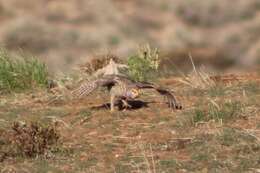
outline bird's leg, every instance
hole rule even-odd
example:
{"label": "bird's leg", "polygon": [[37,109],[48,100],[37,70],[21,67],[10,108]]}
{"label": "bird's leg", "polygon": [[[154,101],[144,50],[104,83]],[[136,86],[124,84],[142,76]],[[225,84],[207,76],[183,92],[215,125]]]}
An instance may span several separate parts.
{"label": "bird's leg", "polygon": [[122,101],[124,109],[123,111],[124,111],[128,108],[129,108],[133,107],[129,104],[128,104],[127,100],[123,99],[122,100]]}
{"label": "bird's leg", "polygon": [[110,106],[111,112],[115,111],[114,110],[114,106],[115,96],[113,95],[111,95]]}

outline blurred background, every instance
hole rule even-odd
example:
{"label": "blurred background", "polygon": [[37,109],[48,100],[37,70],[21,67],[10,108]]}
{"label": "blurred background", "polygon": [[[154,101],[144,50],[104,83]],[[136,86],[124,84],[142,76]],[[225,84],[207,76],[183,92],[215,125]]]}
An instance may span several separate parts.
{"label": "blurred background", "polygon": [[37,56],[47,63],[50,70],[54,72],[68,72],[76,65],[82,62],[85,62],[96,54],[112,52],[120,57],[125,58],[136,52],[139,45],[148,43],[153,47],[159,48],[161,57],[166,57],[170,63],[174,63],[181,70],[192,69],[188,55],[191,54],[197,66],[203,65],[214,70],[225,72],[231,72],[254,71],[260,68],[260,0],[254,0],[165,0],[36,0],[0,0],[0,47],[5,48],[12,52],[18,52],[22,51]]}

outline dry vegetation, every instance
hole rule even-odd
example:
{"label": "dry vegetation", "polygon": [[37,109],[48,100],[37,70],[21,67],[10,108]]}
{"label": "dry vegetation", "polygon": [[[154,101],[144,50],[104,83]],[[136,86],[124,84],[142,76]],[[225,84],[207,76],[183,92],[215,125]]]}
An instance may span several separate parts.
{"label": "dry vegetation", "polygon": [[48,152],[52,150],[52,145],[56,145],[58,143],[59,135],[55,127],[56,126],[49,125],[45,125],[46,127],[43,126],[42,123],[36,122],[31,122],[29,125],[23,122],[23,123],[18,122],[14,122],[11,126],[10,129],[2,129],[1,134],[1,154],[0,158],[2,162],[8,157],[26,157],[34,157],[32,158],[37,157],[42,155],[47,157],[49,153]]}
{"label": "dry vegetation", "polygon": [[104,67],[109,64],[110,59],[114,59],[112,60],[116,63],[122,63],[122,59],[118,58],[117,56],[110,53],[108,54],[101,54],[94,56],[95,57],[91,59],[91,60],[80,66],[81,71],[89,75],[91,75],[99,69],[100,69]]}
{"label": "dry vegetation", "polygon": [[[241,75],[210,76],[207,80],[213,80],[214,85],[206,85],[202,87],[192,87],[184,82],[190,79],[189,83],[202,82],[203,73],[198,76],[180,77],[160,79],[161,84],[174,90],[177,96],[182,102],[185,110],[170,111],[166,105],[161,103],[159,95],[149,96],[144,92],[144,97],[147,102],[136,101],[134,108],[124,112],[120,111],[110,113],[108,108],[103,104],[107,94],[99,92],[89,97],[79,100],[57,100],[50,102],[53,98],[53,94],[47,91],[42,90],[17,94],[2,95],[0,105],[0,124],[1,134],[7,131],[13,135],[7,141],[2,134],[0,146],[1,160],[0,169],[9,172],[91,172],[153,172],[255,172],[259,171],[260,155],[260,111],[259,107],[260,91],[260,78],[257,74]],[[36,125],[14,125],[10,128],[14,121],[25,122],[40,122]],[[13,146],[19,147],[15,151],[6,148],[6,144],[11,141]],[[46,127],[55,122],[55,127]],[[155,103],[151,97],[157,98]],[[59,138],[59,144],[55,143]]]}
{"label": "dry vegetation", "polygon": [[[20,48],[26,53],[20,54],[0,52],[0,173],[10,172],[14,173],[47,172],[52,173],[69,172],[73,173],[92,172],[124,173],[129,172],[165,173],[180,172],[243,172],[254,173],[260,171],[260,77],[259,73],[220,75],[213,75],[203,68],[194,68],[191,73],[182,73],[184,68],[191,70],[189,53],[198,64],[204,64],[208,67],[216,66],[222,69],[235,64],[259,68],[259,26],[259,12],[260,6],[258,0],[238,0],[235,4],[231,1],[221,0],[200,1],[194,0],[129,0],[61,1],[29,0],[25,1],[13,0],[0,0],[0,46],[15,52]],[[80,100],[73,100],[69,94],[79,77],[88,76],[108,63],[110,58],[120,63],[128,63],[133,77],[137,80],[145,80],[144,75],[157,78],[156,82],[174,91],[178,99],[185,106],[183,110],[169,110],[159,95],[150,95],[146,91],[138,101],[132,102],[133,107],[125,111],[110,112],[105,102],[110,103],[106,93],[98,91],[94,94]],[[91,56],[95,58],[81,66],[83,72],[64,76],[51,80],[50,71],[60,70],[69,71],[68,66],[82,58]],[[144,42],[150,42],[160,48],[163,52],[152,51],[129,56],[137,46],[136,45]],[[129,58],[123,60],[111,54],[94,56],[92,51],[107,48],[112,52],[116,49],[116,55]],[[28,60],[27,52],[43,57],[48,64],[48,70],[45,64],[33,58]],[[152,61],[145,61],[145,57],[151,57]],[[146,68],[149,63],[154,69]]]}

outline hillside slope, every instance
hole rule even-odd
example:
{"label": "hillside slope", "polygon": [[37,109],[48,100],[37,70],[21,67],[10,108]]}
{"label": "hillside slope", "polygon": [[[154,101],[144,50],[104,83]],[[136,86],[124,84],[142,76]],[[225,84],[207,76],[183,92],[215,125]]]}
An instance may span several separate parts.
{"label": "hillside slope", "polygon": [[[260,25],[259,20],[259,9],[260,5],[258,0],[239,0],[235,3],[231,1],[220,0],[202,1],[190,0],[186,1],[178,0],[167,0],[159,1],[153,0],[129,1],[109,0],[105,1],[99,0],[93,1],[73,0],[75,1],[43,0],[36,1],[30,0],[26,1],[12,0],[6,1],[0,0],[0,20],[1,24],[0,33],[0,46],[13,50],[21,49],[39,56],[46,61],[53,71],[69,71],[67,67],[74,63],[78,63],[80,59],[86,60],[98,51],[104,52],[111,51],[124,57],[133,52],[139,44],[149,43],[153,46],[157,47],[165,54],[171,58],[181,59],[186,58],[188,53],[194,54],[194,59],[210,59],[210,62],[220,60],[232,64],[239,64],[250,68],[256,64],[259,66],[259,29]],[[233,10],[229,10],[232,5]]]}

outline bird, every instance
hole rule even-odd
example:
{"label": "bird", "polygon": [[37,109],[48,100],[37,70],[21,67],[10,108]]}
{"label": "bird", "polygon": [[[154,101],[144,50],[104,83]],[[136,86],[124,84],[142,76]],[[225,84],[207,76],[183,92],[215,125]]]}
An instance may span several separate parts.
{"label": "bird", "polygon": [[155,84],[147,82],[136,82],[132,80],[125,76],[117,75],[105,75],[97,79],[91,81],[87,81],[83,83],[76,89],[72,91],[72,95],[75,97],[79,98],[90,95],[91,93],[100,87],[104,87],[108,89],[109,92],[110,90],[110,110],[112,113],[115,109],[115,103],[119,101],[121,101],[122,102],[124,107],[127,108],[132,106],[128,104],[128,101],[133,100],[137,98],[141,95],[141,90],[146,89],[152,89],[156,91],[167,99],[168,106],[172,109],[182,109],[182,105],[178,103],[174,95],[168,90]]}
{"label": "bird", "polygon": [[101,69],[97,70],[93,75],[95,77],[97,77],[103,75],[123,75],[120,73],[120,69],[127,69],[128,67],[127,65],[123,64],[116,63],[112,58],[111,58],[108,65],[107,65]]}

